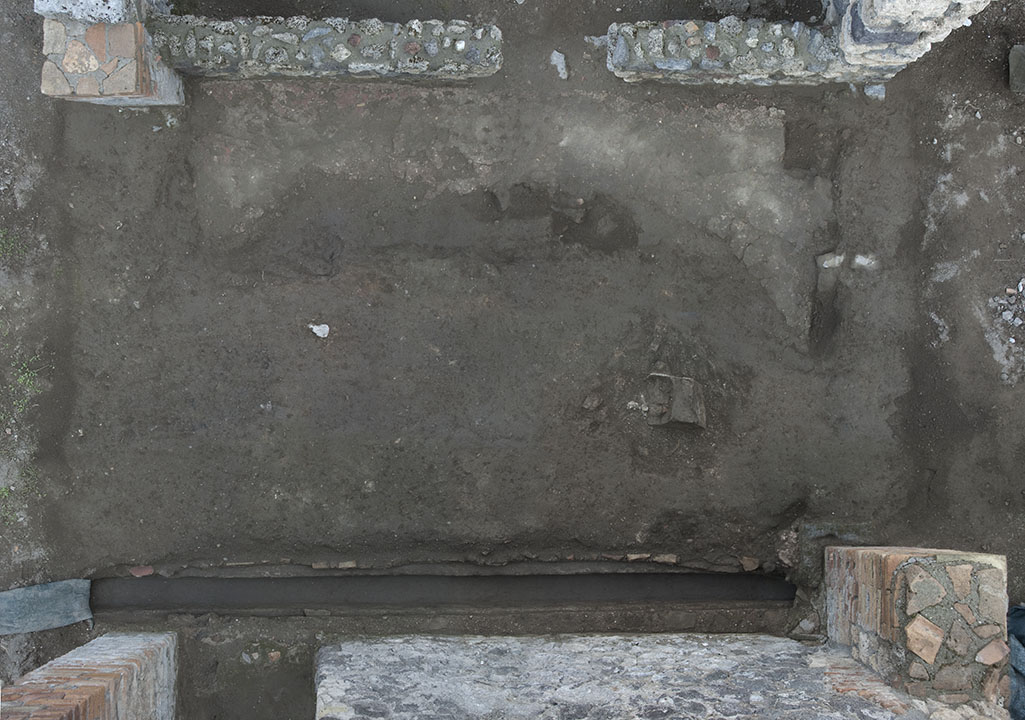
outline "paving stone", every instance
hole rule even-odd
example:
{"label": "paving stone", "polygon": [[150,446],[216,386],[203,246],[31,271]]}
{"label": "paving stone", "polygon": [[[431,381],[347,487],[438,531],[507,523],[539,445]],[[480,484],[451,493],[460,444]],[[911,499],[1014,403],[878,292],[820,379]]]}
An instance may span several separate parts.
{"label": "paving stone", "polygon": [[102,91],[103,95],[122,95],[138,92],[138,69],[136,61],[132,60],[103,81]]}
{"label": "paving stone", "polygon": [[973,567],[968,564],[961,564],[946,567],[946,572],[950,579],[956,594],[961,601],[966,598],[971,589],[971,582]]}
{"label": "paving stone", "polygon": [[61,96],[71,94],[71,87],[66,77],[57,65],[48,59],[43,65],[41,79],[41,92],[46,95],[53,96]]}
{"label": "paving stone", "polygon": [[63,53],[65,49],[66,41],[66,30],[64,24],[59,21],[48,18],[44,20],[43,31],[43,53],[48,55]]}
{"label": "paving stone", "polygon": [[68,42],[66,51],[62,62],[62,66],[65,71],[76,74],[84,74],[99,69],[99,63],[97,59],[90,49],[78,39],[73,39]]}
{"label": "paving stone", "polygon": [[929,664],[933,663],[944,641],[944,631],[923,616],[918,615],[905,628],[908,649]]}
{"label": "paving stone", "polygon": [[117,68],[118,62],[117,58],[112,59],[100,66],[100,70],[106,75],[109,75]]}

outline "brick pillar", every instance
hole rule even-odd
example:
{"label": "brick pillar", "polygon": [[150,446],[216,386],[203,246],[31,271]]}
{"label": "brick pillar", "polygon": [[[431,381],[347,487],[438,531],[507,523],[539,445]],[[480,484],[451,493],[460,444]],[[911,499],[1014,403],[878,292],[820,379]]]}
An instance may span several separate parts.
{"label": "brick pillar", "polygon": [[112,633],[96,639],[24,676],[12,686],[4,687],[0,693],[0,704],[3,720],[155,720],[174,720],[175,711],[176,653],[176,637],[173,633],[153,634],[130,634]]}
{"label": "brick pillar", "polygon": [[850,648],[852,656],[881,674],[892,685],[917,697],[932,697],[952,704],[981,700],[1003,703],[1009,696],[1007,630],[1006,560],[1003,556],[914,548],[886,547],[830,547],[826,549],[826,587],[827,627],[830,640]]}

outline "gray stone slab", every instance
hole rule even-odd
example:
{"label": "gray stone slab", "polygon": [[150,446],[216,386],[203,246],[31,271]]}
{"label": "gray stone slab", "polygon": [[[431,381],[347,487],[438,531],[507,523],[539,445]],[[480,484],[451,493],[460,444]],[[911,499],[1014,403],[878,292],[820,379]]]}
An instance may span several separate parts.
{"label": "gray stone slab", "polygon": [[1009,55],[1009,81],[1012,92],[1025,94],[1025,45],[1017,45],[1011,48]]}
{"label": "gray stone slab", "polygon": [[[829,652],[809,647],[788,639],[754,635],[646,635],[617,637],[579,636],[481,638],[407,637],[348,641],[320,649],[316,675],[318,720],[348,720],[377,717],[424,720],[428,718],[608,718],[736,718],[770,720],[851,720],[857,719],[891,720],[896,714],[854,693],[838,694],[823,678]],[[913,708],[901,716],[905,720],[921,719],[923,715]]]}
{"label": "gray stone slab", "polygon": [[89,23],[109,23],[136,22],[141,16],[141,7],[133,0],[34,0],[34,12],[45,17],[52,18],[72,19]]}
{"label": "gray stone slab", "polygon": [[89,601],[91,581],[83,579],[74,579],[32,586],[0,592],[0,635],[26,633],[66,626],[92,617]]}

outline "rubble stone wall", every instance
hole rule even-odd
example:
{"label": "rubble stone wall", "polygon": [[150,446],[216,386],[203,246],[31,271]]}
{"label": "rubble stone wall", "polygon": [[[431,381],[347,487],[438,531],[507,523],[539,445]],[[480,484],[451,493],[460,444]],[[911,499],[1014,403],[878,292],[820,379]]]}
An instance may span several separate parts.
{"label": "rubble stone wall", "polygon": [[918,698],[935,698],[946,703],[962,703],[974,700],[1002,703],[1009,697],[1007,629],[1006,559],[1002,556],[913,548],[873,547],[831,547],[826,550],[826,592],[828,636],[831,641],[850,648],[852,656],[881,674],[890,684]]}
{"label": "rubble stone wall", "polygon": [[165,62],[182,73],[207,76],[271,77],[278,76],[312,77],[336,75],[349,75],[377,77],[418,76],[453,79],[487,76],[499,71],[502,63],[502,32],[493,25],[475,27],[466,21],[413,20],[404,24],[386,23],[373,19],[356,22],[337,18],[315,20],[305,17],[255,17],[221,21],[191,16],[156,16],[147,23],[158,50]]}
{"label": "rubble stone wall", "polygon": [[799,23],[769,22],[728,17],[716,22],[681,20],[612,24],[607,35],[607,65],[610,71],[628,81],[651,79],[688,84],[715,83],[728,84],[743,83],[763,85],[844,82],[862,84],[884,82],[929,51],[933,43],[941,41],[955,29],[971,22],[969,17],[985,8],[991,0],[824,0],[825,23],[818,28]]}

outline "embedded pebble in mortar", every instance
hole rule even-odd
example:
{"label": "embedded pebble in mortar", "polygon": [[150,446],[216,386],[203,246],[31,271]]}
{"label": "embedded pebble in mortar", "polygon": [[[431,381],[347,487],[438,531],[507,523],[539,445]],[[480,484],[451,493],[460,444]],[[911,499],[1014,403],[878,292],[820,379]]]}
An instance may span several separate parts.
{"label": "embedded pebble in mortar", "polygon": [[568,80],[569,75],[564,54],[557,51],[552,51],[550,58],[550,64],[555,67],[555,68],[561,80]]}
{"label": "embedded pebble in mortar", "polygon": [[329,333],[329,326],[326,324],[311,324],[307,325],[311,331],[319,338],[326,338]]}

